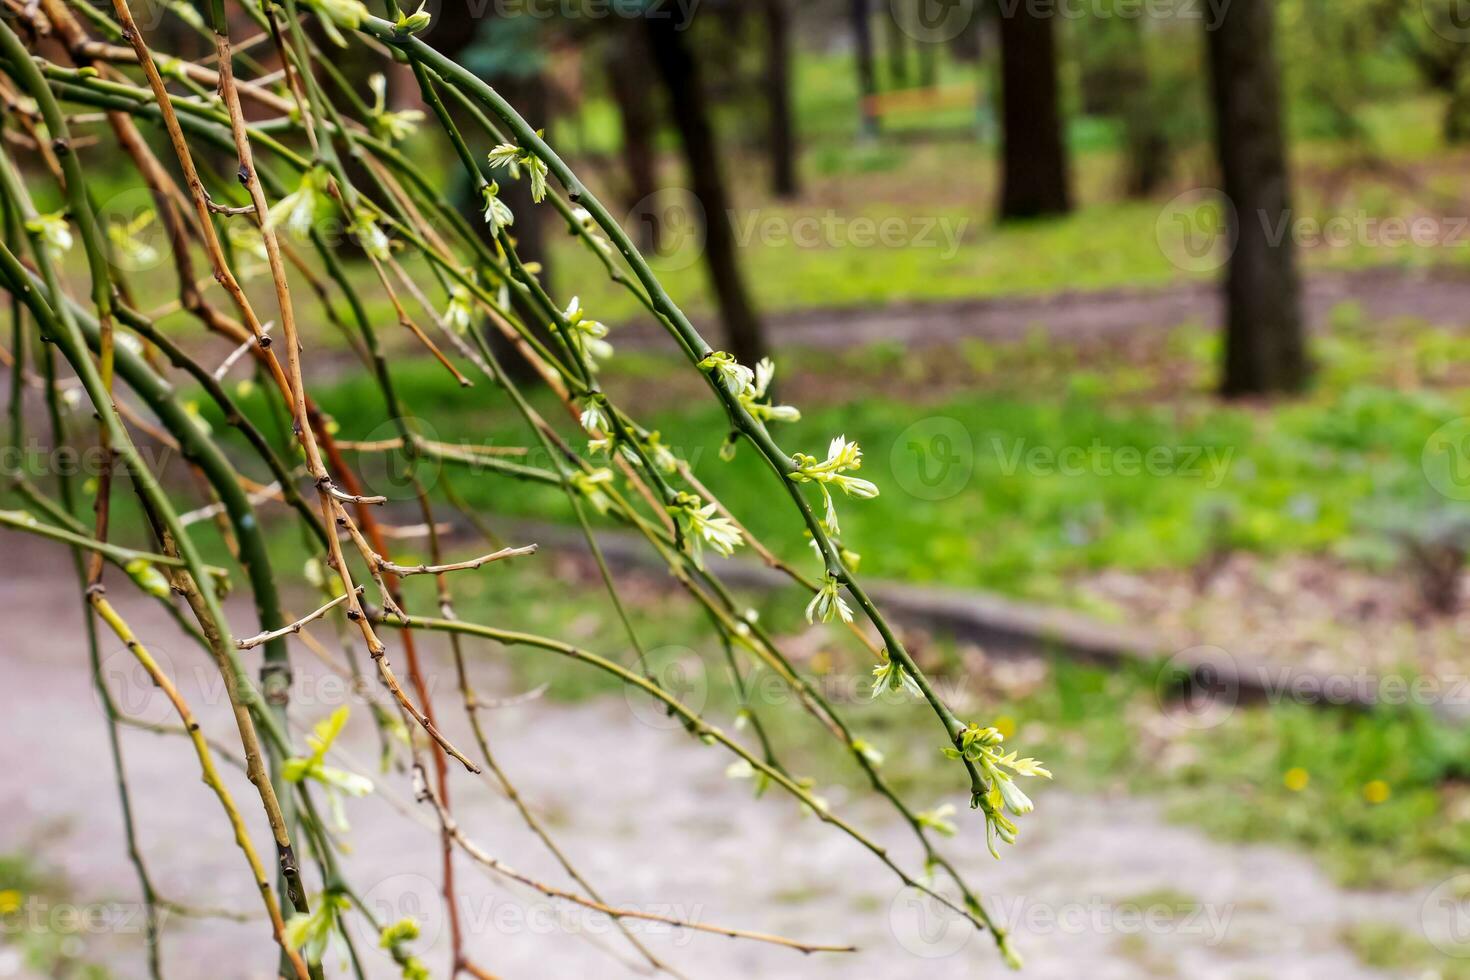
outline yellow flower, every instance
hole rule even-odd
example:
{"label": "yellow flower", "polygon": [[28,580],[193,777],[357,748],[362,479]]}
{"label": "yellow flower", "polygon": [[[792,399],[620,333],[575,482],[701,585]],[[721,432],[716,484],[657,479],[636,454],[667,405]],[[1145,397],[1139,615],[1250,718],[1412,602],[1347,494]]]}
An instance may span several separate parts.
{"label": "yellow flower", "polygon": [[1372,780],[1363,786],[1363,795],[1366,801],[1372,804],[1380,804],[1384,802],[1391,796],[1390,786],[1384,780]]}
{"label": "yellow flower", "polygon": [[21,906],[21,901],[22,897],[19,891],[12,889],[8,889],[0,892],[0,914],[8,914],[17,911]]}
{"label": "yellow flower", "polygon": [[1283,783],[1287,789],[1293,792],[1300,792],[1306,788],[1310,781],[1310,774],[1304,769],[1300,767],[1294,767],[1287,770],[1283,778]]}

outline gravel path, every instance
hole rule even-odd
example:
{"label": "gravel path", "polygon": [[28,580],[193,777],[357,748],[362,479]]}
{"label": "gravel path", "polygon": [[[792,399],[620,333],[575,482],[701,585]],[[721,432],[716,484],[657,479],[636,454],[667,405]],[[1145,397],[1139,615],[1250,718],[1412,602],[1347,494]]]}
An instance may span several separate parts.
{"label": "gravel path", "polygon": [[[844,348],[882,342],[921,347],[950,343],[958,339],[1017,340],[1036,328],[1068,342],[1083,343],[1152,330],[1165,332],[1192,320],[1216,328],[1223,314],[1220,288],[1214,281],[1195,281],[1157,287],[1055,292],[1040,296],[1004,296],[971,300],[898,303],[873,307],[769,313],[765,318],[774,347]],[[1310,326],[1320,330],[1333,309],[1345,302],[1359,303],[1366,323],[1412,316],[1437,325],[1465,325],[1470,318],[1470,275],[1454,269],[1422,270],[1381,267],[1348,272],[1318,271],[1304,275],[1304,309]],[[663,335],[641,320],[617,331],[620,344],[662,344]],[[719,336],[718,323],[699,324],[707,336]]]}
{"label": "gravel path", "polygon": [[[655,723],[617,697],[574,706],[535,702],[494,710],[490,734],[510,772],[584,872],[612,903],[808,939],[857,943],[861,958],[802,955],[756,944],[646,927],[639,931],[652,948],[691,977],[912,977],[1005,976],[984,936],[971,934],[899,888],[869,854],[777,799],[750,800],[747,784],[724,777],[725,757]],[[1275,848],[1227,846],[1165,821],[1146,800],[1069,795],[1063,781],[1043,790],[1020,845],[994,863],[966,811],[950,851],[989,893],[992,911],[1013,928],[1032,977],[1353,978],[1372,976],[1338,940],[1345,925],[1371,919],[1418,933],[1424,894],[1362,894],[1339,891],[1310,861]],[[30,570],[0,579],[0,602],[7,611],[0,710],[11,736],[0,743],[0,806],[7,815],[2,851],[25,850],[66,873],[74,901],[122,911],[117,928],[88,937],[88,948],[125,977],[141,972],[139,923],[128,907],[136,888],[127,862],[96,701],[89,687],[69,571],[50,549],[9,534],[1,539],[9,568]],[[129,730],[124,746],[148,860],[163,894],[194,905],[253,911],[250,883],[184,740]],[[462,861],[461,914],[475,960],[505,977],[633,976],[613,961],[627,951],[605,921],[504,886]],[[434,899],[435,842],[414,823],[426,817],[406,801],[406,779],[387,777],[375,797],[349,803],[353,850],[345,862],[367,897],[387,915],[424,914],[430,962],[442,969],[447,927]],[[168,976],[223,978],[269,977],[274,960],[262,923],[171,918],[163,941]],[[514,867],[560,883],[554,866],[501,798],[463,772],[455,781],[457,814],[471,836]],[[157,615],[124,601],[142,637],[169,661],[208,732],[228,742],[230,723],[202,657],[173,642]],[[167,720],[166,704],[130,671],[126,653],[111,643],[104,663],[113,686],[133,711],[150,720]],[[878,808],[829,792],[833,804],[911,862],[911,842]],[[302,657],[296,699],[328,706],[339,696],[316,662]],[[434,650],[428,672],[444,714],[454,702],[452,673]],[[345,740],[350,755],[373,760],[376,743],[360,710]],[[492,657],[537,655],[486,650],[476,669],[486,690],[502,687]],[[256,811],[249,786],[231,769],[231,784],[247,815]],[[363,936],[376,976],[394,975]],[[462,725],[450,721],[450,737],[468,742]],[[14,957],[0,956],[0,974],[15,969]],[[243,625],[249,614],[237,604],[231,612]]]}

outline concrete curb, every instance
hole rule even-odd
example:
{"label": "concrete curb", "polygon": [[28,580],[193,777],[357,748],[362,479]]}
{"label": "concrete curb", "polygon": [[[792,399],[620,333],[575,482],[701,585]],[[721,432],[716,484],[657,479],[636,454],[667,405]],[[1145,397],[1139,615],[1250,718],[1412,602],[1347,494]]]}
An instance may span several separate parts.
{"label": "concrete curb", "polygon": [[[1190,677],[1188,696],[1211,696],[1229,701],[1291,700],[1316,706],[1363,710],[1402,704],[1380,687],[1379,679],[1275,663],[1264,657],[1232,653],[1205,644],[1178,651],[1147,631],[1102,622],[1073,611],[1023,602],[980,591],[870,580],[865,584],[872,597],[897,624],[940,632],[983,647],[988,654],[1005,657],[1062,656],[1093,663],[1138,663],[1165,666]],[[732,588],[768,591],[791,588],[793,583],[783,574],[757,561],[709,556],[707,563],[711,571]],[[610,567],[654,573],[666,569],[638,535],[621,531],[601,531],[596,538]],[[515,540],[533,540],[548,548],[587,554],[587,544],[578,530],[550,523],[524,521],[513,524]],[[1435,700],[1429,706],[1436,717],[1459,724],[1470,721],[1470,706]]]}

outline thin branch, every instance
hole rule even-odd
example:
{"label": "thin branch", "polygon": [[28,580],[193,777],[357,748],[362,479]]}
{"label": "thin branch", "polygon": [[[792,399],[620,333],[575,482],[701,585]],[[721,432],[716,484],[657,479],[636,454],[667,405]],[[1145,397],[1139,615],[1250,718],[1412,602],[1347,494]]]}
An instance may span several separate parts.
{"label": "thin branch", "polygon": [[[343,594],[327,603],[305,616],[281,628],[258,634],[250,638],[237,640],[236,645],[239,650],[249,650],[275,639],[300,632],[306,625],[318,619],[350,598],[350,594]],[[355,591],[360,598],[363,588],[359,585]]]}
{"label": "thin branch", "polygon": [[522,547],[510,547],[469,560],[438,565],[421,564],[414,566],[403,566],[379,557],[377,561],[380,568],[400,577],[427,574],[437,575],[456,571],[477,569],[487,564],[505,559],[530,555],[537,553],[538,545],[533,544]]}

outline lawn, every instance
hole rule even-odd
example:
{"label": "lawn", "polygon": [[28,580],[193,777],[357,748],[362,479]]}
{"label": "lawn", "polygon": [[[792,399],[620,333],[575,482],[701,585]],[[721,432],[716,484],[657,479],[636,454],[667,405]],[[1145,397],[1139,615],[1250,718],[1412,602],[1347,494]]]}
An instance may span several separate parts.
{"label": "lawn", "polygon": [[[1069,602],[1068,577],[1102,567],[1136,570],[1189,568],[1217,548],[1266,555],[1317,553],[1384,566],[1395,559],[1387,534],[1409,513],[1427,525],[1457,502],[1439,495],[1424,474],[1426,443],[1437,428],[1470,412],[1470,392],[1458,386],[1452,365],[1470,355],[1470,341],[1453,331],[1420,324],[1364,325],[1348,309],[1319,344],[1320,380],[1312,396],[1271,409],[1221,403],[1204,393],[1216,354],[1214,340],[1196,327],[1179,327],[1151,361],[1092,359],[1038,337],[1010,344],[968,343],[907,362],[902,351],[879,347],[840,354],[794,353],[784,374],[805,415],[779,434],[784,445],[816,454],[837,433],[858,441],[865,451],[864,475],[879,485],[881,496],[841,507],[845,537],[870,576],[985,588],[1028,599]],[[702,397],[692,372],[650,385],[670,368],[663,358],[639,354],[604,379],[609,391],[628,394],[638,413],[754,531],[787,558],[809,559],[798,518],[766,503],[779,489],[756,455],[745,449],[727,464],[719,458],[719,410]],[[462,390],[437,367],[415,361],[394,365],[399,396],[416,416],[435,419],[434,438],[474,445],[525,446],[528,439],[505,402],[484,386]],[[492,513],[570,519],[563,495],[554,489],[474,479],[447,470],[442,476],[471,504]],[[389,428],[372,380],[355,376],[314,392],[348,439],[382,439]],[[541,392],[538,406],[553,419],[560,410]],[[909,547],[864,547],[879,539],[911,542]]]}

